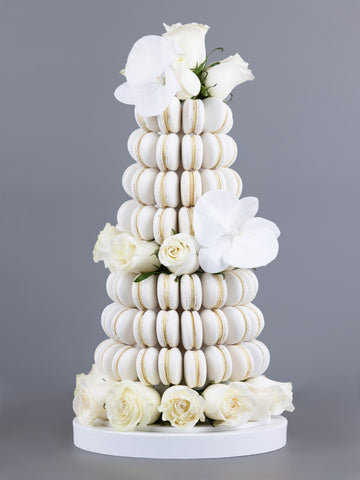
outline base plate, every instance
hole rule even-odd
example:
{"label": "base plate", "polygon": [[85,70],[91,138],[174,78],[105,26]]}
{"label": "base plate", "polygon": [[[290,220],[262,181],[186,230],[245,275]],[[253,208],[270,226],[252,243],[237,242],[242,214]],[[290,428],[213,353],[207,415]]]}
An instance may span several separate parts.
{"label": "base plate", "polygon": [[80,424],[76,418],[73,421],[74,443],[77,447],[90,452],[124,457],[162,459],[192,459],[233,457],[257,454],[273,451],[281,448],[286,445],[287,421],[283,416],[274,416],[266,423],[247,424],[241,427],[226,429],[220,427],[202,426],[196,427],[189,432],[184,432],[171,427],[151,426],[141,431],[125,432],[119,432],[108,426],[85,426]]}

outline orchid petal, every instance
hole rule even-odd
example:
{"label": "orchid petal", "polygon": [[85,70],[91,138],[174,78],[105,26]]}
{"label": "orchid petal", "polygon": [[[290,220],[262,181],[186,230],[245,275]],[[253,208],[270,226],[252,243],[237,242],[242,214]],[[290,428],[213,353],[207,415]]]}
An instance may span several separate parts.
{"label": "orchid petal", "polygon": [[276,224],[273,222],[269,220],[265,219],[261,217],[256,217],[248,220],[244,225],[241,232],[246,234],[252,232],[254,232],[260,230],[270,230],[275,236],[277,239],[280,235],[280,231]]}
{"label": "orchid petal", "polygon": [[253,232],[251,228],[247,231],[242,231],[241,235],[234,236],[231,248],[223,255],[223,260],[234,267],[243,268],[254,268],[266,265],[276,258],[279,247],[277,239],[273,232],[269,230],[254,230]]}
{"label": "orchid petal", "polygon": [[219,238],[230,233],[233,228],[233,212],[237,207],[238,201],[235,195],[231,193],[222,191],[209,191],[200,197],[194,208],[193,219],[193,224],[195,237],[201,246],[206,247],[210,247],[214,245]]}
{"label": "orchid petal", "polygon": [[205,272],[212,273],[217,273],[222,271],[226,269],[230,264],[224,259],[224,255],[229,248],[231,248],[232,240],[231,235],[221,237],[218,242],[214,246],[206,248],[201,248],[199,252],[199,260],[200,266]]}
{"label": "orchid petal", "polygon": [[172,64],[175,59],[176,55],[173,42],[169,39],[161,36],[149,35],[141,38],[134,44],[129,54],[125,68],[125,73],[127,81],[134,87],[138,87],[148,83],[158,82],[166,69]]}
{"label": "orchid petal", "polygon": [[234,229],[241,229],[246,222],[256,216],[259,206],[259,200],[255,197],[245,197],[237,201],[236,209],[233,210],[232,224]]}

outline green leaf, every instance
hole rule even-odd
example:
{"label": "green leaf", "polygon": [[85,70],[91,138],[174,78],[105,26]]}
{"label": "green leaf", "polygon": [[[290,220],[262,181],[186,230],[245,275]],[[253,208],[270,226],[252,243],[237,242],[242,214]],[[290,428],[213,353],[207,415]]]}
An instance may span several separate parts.
{"label": "green leaf", "polygon": [[159,248],[153,252],[152,255],[156,255],[154,256],[158,257],[160,248]]}
{"label": "green leaf", "polygon": [[170,230],[172,231],[172,235],[176,235],[179,233],[174,229]]}
{"label": "green leaf", "polygon": [[155,275],[158,273],[155,271],[151,272],[145,272],[141,274],[137,277],[135,278],[134,282],[136,283],[141,282],[141,281],[146,279],[153,275]]}

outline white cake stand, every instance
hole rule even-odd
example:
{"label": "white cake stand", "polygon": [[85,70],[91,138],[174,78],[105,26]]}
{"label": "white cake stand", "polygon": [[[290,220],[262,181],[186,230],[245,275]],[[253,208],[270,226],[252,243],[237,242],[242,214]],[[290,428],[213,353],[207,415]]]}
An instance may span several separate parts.
{"label": "white cake stand", "polygon": [[251,422],[241,427],[231,428],[204,426],[196,427],[189,432],[184,432],[171,427],[161,426],[150,426],[140,431],[126,432],[119,432],[108,426],[85,426],[80,424],[76,418],[73,421],[74,445],[81,449],[96,453],[124,457],[162,459],[194,459],[234,457],[257,454],[273,451],[281,448],[286,445],[287,421],[283,416],[274,416],[267,423]]}

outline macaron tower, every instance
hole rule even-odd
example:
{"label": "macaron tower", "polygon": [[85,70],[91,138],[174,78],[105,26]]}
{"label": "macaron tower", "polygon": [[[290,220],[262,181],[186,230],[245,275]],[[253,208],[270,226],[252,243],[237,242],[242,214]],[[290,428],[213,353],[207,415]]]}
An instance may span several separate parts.
{"label": "macaron tower", "polygon": [[[100,235],[94,251],[94,261],[102,260],[110,272],[106,282],[106,290],[111,302],[103,310],[100,322],[106,338],[95,349],[93,370],[77,380],[74,407],[80,423],[95,426],[100,421],[121,432],[145,429],[160,422],[165,431],[211,424],[232,429],[269,422],[274,414],[293,409],[291,384],[272,381],[263,376],[269,366],[270,354],[265,344],[258,339],[264,327],[264,313],[253,303],[258,291],[258,281],[253,268],[267,264],[276,256],[279,232],[274,223],[255,217],[256,211],[249,213],[244,206],[255,199],[240,199],[243,187],[241,178],[233,166],[238,154],[236,142],[230,135],[233,124],[233,113],[225,98],[235,85],[254,78],[241,57],[234,59],[233,84],[229,91],[229,77],[220,95],[221,80],[209,86],[208,79],[223,62],[209,65],[202,50],[207,26],[195,24],[166,26],[167,33],[158,39],[159,49],[169,48],[166,58],[186,52],[184,36],[197,35],[199,58],[193,63],[189,60],[179,73],[172,62],[162,78],[168,87],[165,93],[160,82],[157,94],[146,100],[147,85],[141,85],[133,80],[134,63],[144,37],[134,45],[125,68],[126,81],[114,94],[122,102],[135,104],[134,116],[138,127],[130,135],[126,146],[133,162],[126,167],[122,177],[122,187],[129,197],[118,209],[116,226],[107,225]],[[231,204],[242,219],[222,227],[220,216],[229,217],[226,206]],[[87,395],[99,409],[85,414],[81,395]],[[206,230],[213,237],[213,244],[207,243]],[[175,90],[169,95],[173,81]],[[250,227],[253,236],[246,234]]]}

